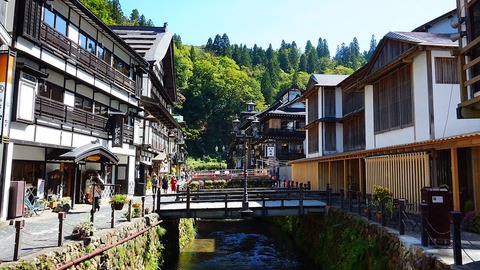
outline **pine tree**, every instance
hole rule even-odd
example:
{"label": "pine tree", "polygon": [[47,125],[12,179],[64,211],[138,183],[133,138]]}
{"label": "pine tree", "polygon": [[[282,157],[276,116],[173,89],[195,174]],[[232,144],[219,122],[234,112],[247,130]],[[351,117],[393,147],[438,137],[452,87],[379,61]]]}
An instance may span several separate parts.
{"label": "pine tree", "polygon": [[132,24],[133,25],[138,25],[139,15],[139,13],[137,9],[133,9],[130,16],[130,21]]}
{"label": "pine tree", "polygon": [[293,68],[294,72],[298,70],[299,52],[296,43],[293,41],[289,50],[288,57],[291,68]]}
{"label": "pine tree", "polygon": [[306,56],[305,54],[301,54],[299,62],[298,70],[301,71],[306,72],[307,70],[307,61]]}
{"label": "pine tree", "polygon": [[372,57],[375,50],[377,46],[377,42],[374,35],[372,35],[370,43],[370,47],[367,53],[367,51],[363,52],[365,60],[368,62],[371,58]]}
{"label": "pine tree", "polygon": [[122,24],[124,20],[124,16],[122,10],[119,0],[110,0],[109,2],[108,0],[109,13],[114,25],[120,25]]}

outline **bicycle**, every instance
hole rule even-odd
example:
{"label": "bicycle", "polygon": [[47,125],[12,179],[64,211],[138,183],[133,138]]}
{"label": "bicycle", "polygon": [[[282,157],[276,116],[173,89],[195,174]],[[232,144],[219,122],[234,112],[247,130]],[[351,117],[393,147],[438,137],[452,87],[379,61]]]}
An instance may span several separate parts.
{"label": "bicycle", "polygon": [[29,193],[27,190],[27,196],[25,196],[24,203],[24,212],[23,216],[25,217],[29,217],[33,215],[34,212],[37,215],[41,215],[45,210],[45,203],[42,199],[41,201],[38,196],[33,196],[33,201],[30,201],[29,196],[30,198],[31,190]]}

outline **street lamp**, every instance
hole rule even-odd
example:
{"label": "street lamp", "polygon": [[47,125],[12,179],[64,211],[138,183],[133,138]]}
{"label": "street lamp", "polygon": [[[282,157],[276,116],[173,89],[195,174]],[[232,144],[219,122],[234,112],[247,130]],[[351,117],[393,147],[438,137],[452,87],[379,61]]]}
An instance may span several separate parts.
{"label": "street lamp", "polygon": [[250,215],[253,211],[249,209],[248,199],[247,184],[247,165],[249,157],[248,146],[250,138],[255,138],[257,134],[258,128],[258,124],[259,122],[256,117],[252,116],[247,119],[251,120],[252,134],[247,136],[247,130],[239,130],[240,120],[236,119],[232,122],[233,126],[233,130],[235,134],[236,138],[242,138],[244,143],[244,151],[243,174],[244,178],[243,181],[243,193],[242,208],[240,212],[242,217],[243,216],[245,217]]}

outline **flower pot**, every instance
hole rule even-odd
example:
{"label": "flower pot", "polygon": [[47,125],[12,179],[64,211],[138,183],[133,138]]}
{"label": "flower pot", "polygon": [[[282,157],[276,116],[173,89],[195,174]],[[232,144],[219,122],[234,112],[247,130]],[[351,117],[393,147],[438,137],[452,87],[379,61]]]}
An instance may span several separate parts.
{"label": "flower pot", "polygon": [[122,210],[124,206],[124,203],[112,203],[114,210]]}

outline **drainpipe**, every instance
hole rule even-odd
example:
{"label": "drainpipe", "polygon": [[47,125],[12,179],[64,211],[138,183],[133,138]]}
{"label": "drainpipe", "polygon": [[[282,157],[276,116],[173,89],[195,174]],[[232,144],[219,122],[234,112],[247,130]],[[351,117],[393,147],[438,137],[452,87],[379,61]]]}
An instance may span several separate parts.
{"label": "drainpipe", "polygon": [[80,263],[86,260],[94,257],[114,247],[124,243],[132,239],[137,237],[142,234],[163,222],[161,220],[144,229],[120,241],[96,250],[90,253],[85,255],[57,268],[56,270],[63,270]]}

